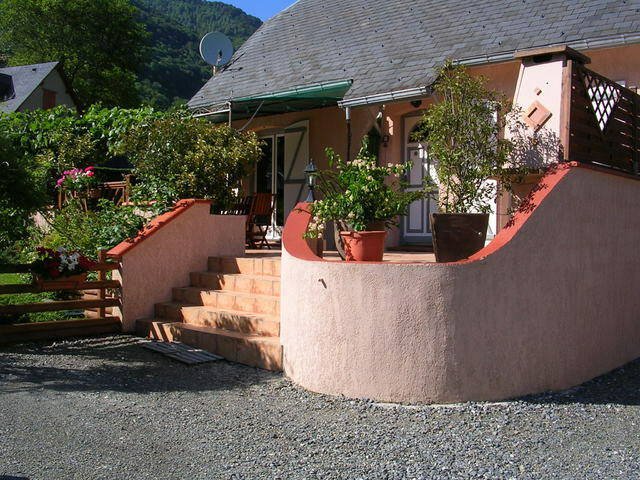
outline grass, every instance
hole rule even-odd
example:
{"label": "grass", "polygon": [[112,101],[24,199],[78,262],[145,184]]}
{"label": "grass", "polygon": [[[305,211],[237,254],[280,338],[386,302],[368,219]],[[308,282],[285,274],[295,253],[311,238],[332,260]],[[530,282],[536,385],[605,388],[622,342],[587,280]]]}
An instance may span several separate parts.
{"label": "grass", "polygon": [[[64,320],[71,317],[70,312],[60,311],[58,312],[42,312],[14,315],[0,315],[0,324],[42,322]],[[59,299],[59,293],[55,292],[44,292],[42,293],[28,293],[0,295],[0,305],[10,305],[28,303],[40,303],[44,301]],[[0,285],[17,284],[22,284],[29,283],[30,280],[28,275],[14,274],[0,274]]]}

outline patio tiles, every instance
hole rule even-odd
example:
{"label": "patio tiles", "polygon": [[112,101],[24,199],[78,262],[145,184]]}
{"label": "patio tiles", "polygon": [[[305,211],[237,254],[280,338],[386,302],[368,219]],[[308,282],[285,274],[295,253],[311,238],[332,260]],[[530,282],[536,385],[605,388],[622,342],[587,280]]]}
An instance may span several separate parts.
{"label": "patio tiles", "polygon": [[[427,252],[401,251],[391,251],[389,252],[385,252],[383,260],[384,262],[395,263],[435,263],[435,257],[433,253]],[[246,250],[246,256],[251,257],[275,257],[281,255],[281,250],[251,249],[253,250]],[[325,251],[323,259],[330,261],[341,261],[337,251]]]}

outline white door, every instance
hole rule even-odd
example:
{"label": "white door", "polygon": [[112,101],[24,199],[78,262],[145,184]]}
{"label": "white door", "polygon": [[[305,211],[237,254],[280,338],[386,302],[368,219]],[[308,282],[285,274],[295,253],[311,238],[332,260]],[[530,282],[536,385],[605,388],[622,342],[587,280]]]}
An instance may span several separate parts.
{"label": "white door", "polygon": [[[422,187],[425,178],[430,177],[433,182],[437,184],[437,176],[434,159],[430,158],[426,149],[422,143],[412,141],[411,134],[421,118],[420,116],[404,118],[404,161],[410,163],[411,168],[406,179],[408,184],[407,191],[414,191]],[[438,211],[437,200],[437,188],[432,198],[426,198],[413,202],[408,209],[408,213],[402,220],[402,238],[404,244],[432,244],[432,238],[429,219],[430,214]]]}

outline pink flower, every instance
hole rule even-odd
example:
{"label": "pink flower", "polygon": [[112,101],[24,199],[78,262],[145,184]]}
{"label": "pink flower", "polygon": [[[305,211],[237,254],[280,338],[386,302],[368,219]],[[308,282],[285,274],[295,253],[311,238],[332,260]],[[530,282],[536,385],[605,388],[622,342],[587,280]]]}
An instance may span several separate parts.
{"label": "pink flower", "polygon": [[94,168],[93,166],[88,166],[90,167],[86,167],[84,171],[87,172],[89,172],[95,169]]}
{"label": "pink flower", "polygon": [[67,171],[65,171],[64,170],[63,175],[69,175],[71,173],[68,169]]}
{"label": "pink flower", "polygon": [[92,171],[90,171],[85,174],[89,177],[90,177],[94,176],[94,172]]}

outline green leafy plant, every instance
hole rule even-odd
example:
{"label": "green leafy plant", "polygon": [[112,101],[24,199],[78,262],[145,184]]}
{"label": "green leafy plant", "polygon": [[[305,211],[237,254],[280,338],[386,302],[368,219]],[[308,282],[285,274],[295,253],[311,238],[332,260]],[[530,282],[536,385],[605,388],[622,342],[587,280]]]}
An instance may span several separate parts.
{"label": "green leafy plant", "polygon": [[390,164],[386,166],[377,166],[375,157],[369,156],[364,148],[352,162],[343,161],[331,148],[326,150],[331,169],[320,172],[318,189],[324,197],[309,206],[309,212],[312,216],[312,220],[304,237],[321,237],[326,223],[330,221],[342,221],[353,231],[365,231],[377,223],[384,223],[385,227],[397,226],[397,217],[405,214],[409,205],[415,201],[426,197],[432,189],[432,185],[426,185],[422,188],[414,191],[404,191],[404,185],[399,178],[407,173],[408,164]]}
{"label": "green leafy plant", "polygon": [[147,205],[131,205],[119,206],[106,199],[100,199],[95,210],[85,210],[79,201],[73,201],[53,215],[47,228],[41,234],[41,240],[36,236],[34,241],[41,241],[43,245],[54,250],[63,247],[80,252],[90,258],[95,259],[99,249],[109,249],[123,241],[136,235],[148,221],[149,215],[145,214]]}
{"label": "green leafy plant", "polygon": [[138,181],[137,194],[151,201],[157,201],[169,205],[181,198],[203,198],[212,200],[217,207],[224,208],[233,205],[241,180],[250,173],[261,156],[260,142],[254,132],[240,132],[226,126],[216,126],[205,120],[192,118],[185,113],[178,113],[153,121],[146,127],[136,127],[121,142],[120,152],[129,157],[134,165],[134,173]]}
{"label": "green leafy plant", "polygon": [[448,61],[439,71],[435,87],[436,103],[428,108],[423,117],[418,130],[414,133],[413,140],[425,142],[429,153],[436,161],[436,169],[440,191],[438,200],[441,212],[450,213],[490,212],[490,201],[495,198],[497,186],[487,179],[498,179],[501,188],[508,189],[520,172],[509,162],[513,144],[501,136],[510,111],[510,105],[502,95],[486,88],[487,79],[470,75],[464,67]]}

